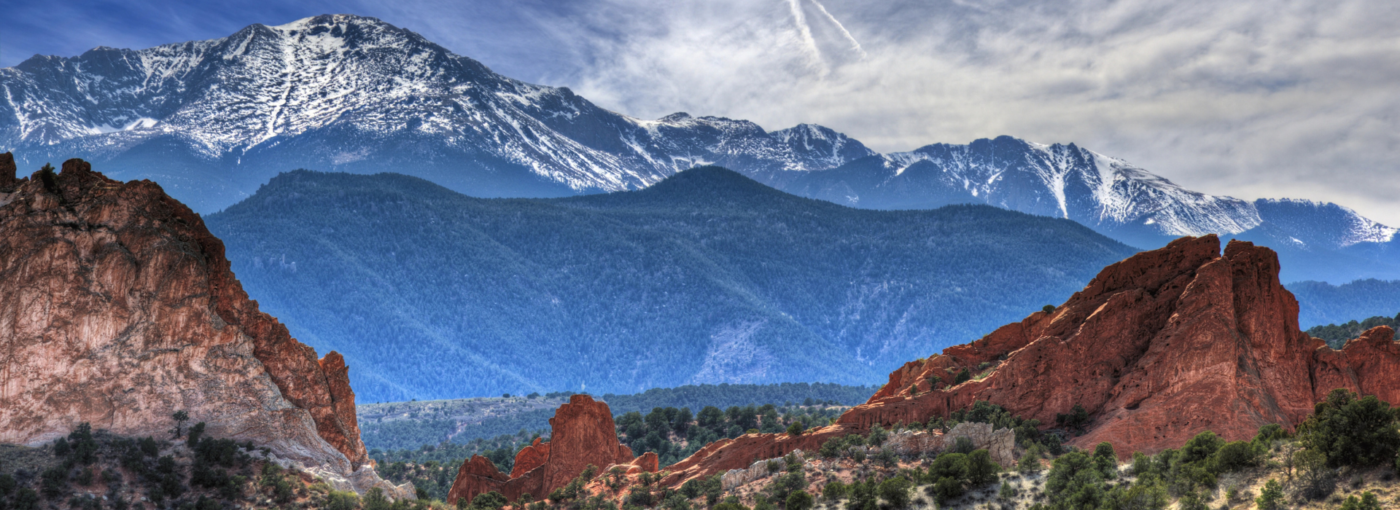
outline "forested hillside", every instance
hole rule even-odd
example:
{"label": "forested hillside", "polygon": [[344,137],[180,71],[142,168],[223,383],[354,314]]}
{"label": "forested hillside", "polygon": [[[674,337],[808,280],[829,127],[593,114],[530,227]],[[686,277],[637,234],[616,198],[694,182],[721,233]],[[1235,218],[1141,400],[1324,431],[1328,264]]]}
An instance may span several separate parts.
{"label": "forested hillside", "polygon": [[1285,286],[1299,300],[1299,324],[1305,329],[1328,324],[1340,324],[1366,317],[1379,316],[1389,316],[1400,309],[1400,280],[1390,281],[1370,279],[1355,281],[1340,285],[1332,285],[1324,282],[1308,281],[1290,283]]}
{"label": "forested hillside", "polygon": [[[387,450],[415,450],[424,446],[435,447],[443,443],[470,444],[476,441],[504,436],[520,436],[522,432],[549,431],[548,421],[558,407],[567,401],[574,392],[554,392],[543,395],[536,394],[449,400],[362,404],[357,407],[358,422],[367,448]],[[709,406],[720,408],[772,405],[777,406],[851,406],[863,403],[877,390],[879,386],[846,386],[822,383],[784,383],[765,385],[690,385],[673,388],[656,388],[634,395],[606,394],[599,398],[607,403],[615,417],[633,412],[648,413],[657,408],[686,408],[696,410]],[[430,456],[418,460],[431,460],[438,457]]]}
{"label": "forested hillside", "polygon": [[1348,340],[1358,338],[1361,333],[1378,326],[1389,326],[1393,329],[1400,329],[1400,312],[1395,317],[1377,316],[1368,318],[1359,322],[1354,320],[1339,324],[1330,324],[1311,328],[1306,331],[1310,336],[1322,339],[1335,349],[1341,349]]}
{"label": "forested hillside", "polygon": [[1061,303],[1103,267],[1135,251],[1071,221],[1032,216],[985,206],[953,206],[931,211],[861,211],[784,194],[730,171],[713,167],[690,170],[641,191],[559,199],[473,199],[417,178],[388,174],[368,176],[298,171],[278,176],[245,201],[205,218],[211,230],[224,241],[235,271],[250,296],[288,325],[294,336],[322,351],[333,349],[345,354],[359,402],[531,393],[561,388],[594,393],[629,393],[682,384],[821,381],[848,384],[874,384],[901,363],[977,337],[1051,303]]}

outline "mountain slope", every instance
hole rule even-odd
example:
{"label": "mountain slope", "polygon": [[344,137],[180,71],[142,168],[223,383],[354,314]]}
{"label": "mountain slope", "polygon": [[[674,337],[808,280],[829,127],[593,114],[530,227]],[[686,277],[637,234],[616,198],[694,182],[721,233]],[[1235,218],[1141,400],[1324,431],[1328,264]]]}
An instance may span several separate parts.
{"label": "mountain slope", "polygon": [[1379,224],[1337,204],[1263,199],[1252,202],[1190,191],[1128,163],[1069,144],[1042,145],[1005,136],[990,140],[982,139],[967,145],[935,144],[909,152],[862,158],[831,170],[801,174],[783,187],[794,194],[865,208],[884,209],[928,209],[950,204],[979,203],[1040,215],[1072,219],[1114,239],[1143,248],[1159,247],[1180,236],[1197,236],[1214,233],[1277,247],[1284,269],[1284,281],[1317,280],[1339,283],[1362,278],[1400,278],[1400,241],[1395,229]]}
{"label": "mountain slope", "polygon": [[1131,164],[1072,145],[1043,145],[1007,137],[961,145],[936,144],[903,153],[877,154],[856,140],[825,127],[806,125],[770,132],[751,122],[678,113],[655,120],[641,120],[605,110],[567,89],[533,85],[499,75],[474,60],[454,54],[412,32],[371,18],[328,14],[273,27],[253,25],[225,38],[166,45],[143,50],[98,48],[73,58],[36,57],[0,72],[0,149],[14,149],[25,169],[76,156],[92,160],[117,179],[151,178],[199,212],[213,212],[239,201],[280,172],[301,168],[356,173],[405,172],[478,197],[550,197],[640,189],[693,165],[720,164],[784,191],[856,207],[880,209],[928,209],[950,204],[981,203],[1034,214],[1072,219],[1129,245],[1152,249],[1182,235],[1232,235],[1277,246],[1285,262],[1284,281],[1316,280],[1340,283],[1360,278],[1400,279],[1400,251],[1394,229],[1378,225],[1341,206],[1283,201],[1247,201],[1189,191]]}
{"label": "mountain slope", "polygon": [[874,382],[897,361],[980,335],[994,325],[1077,291],[1097,267],[1134,251],[1074,223],[975,205],[909,213],[859,210],[784,194],[725,169],[688,170],[642,191],[559,199],[478,199],[461,195],[419,179],[391,174],[364,176],[297,171],[276,177],[251,198],[205,220],[226,243],[235,271],[263,308],[277,314],[308,344],[344,352],[361,402],[426,399],[566,389],[621,393],[691,383],[817,381],[859,384]]}
{"label": "mountain slope", "polygon": [[1287,285],[1288,290],[1298,297],[1300,307],[1299,320],[1302,327],[1309,328],[1320,325],[1345,322],[1379,315],[1390,316],[1392,310],[1400,310],[1400,280],[1388,281],[1369,279],[1337,285],[1314,281],[1295,282]]}
{"label": "mountain slope", "polygon": [[252,25],[226,38],[167,45],[138,51],[100,47],[75,58],[35,57],[0,73],[6,100],[0,103],[0,147],[16,147],[22,165],[35,165],[61,156],[86,155],[121,179],[150,178],[166,184],[173,194],[207,212],[231,205],[279,172],[298,167],[365,172],[401,167],[454,188],[481,196],[553,196],[644,187],[676,171],[704,162],[735,163],[759,172],[827,168],[872,153],[854,140],[814,125],[769,134],[751,122],[677,114],[655,121],[641,121],[603,110],[566,89],[531,85],[495,74],[477,61],[455,55],[414,33],[371,18],[327,14],[275,27]]}

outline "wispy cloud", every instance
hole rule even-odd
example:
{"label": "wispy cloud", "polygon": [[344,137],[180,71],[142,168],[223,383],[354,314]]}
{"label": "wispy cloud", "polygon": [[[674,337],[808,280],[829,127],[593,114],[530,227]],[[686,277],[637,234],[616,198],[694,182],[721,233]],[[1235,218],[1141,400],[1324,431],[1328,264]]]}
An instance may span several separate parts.
{"label": "wispy cloud", "polygon": [[272,24],[330,11],[378,16],[519,79],[569,87],[609,109],[650,119],[676,111],[750,119],[772,130],[807,121],[831,126],[885,152],[1006,134],[1041,142],[1073,142],[1132,162],[1196,190],[1242,197],[1292,197],[1336,201],[1393,226],[1400,220],[1400,93],[1400,2],[1380,0],[1221,2],[1198,0],[1069,0],[1061,2],[986,0],[864,2],[855,0],[609,0],[484,2],[358,0],[352,3],[248,1],[193,3],[164,0],[121,4],[93,1],[26,4],[8,12],[12,29],[0,31],[0,65],[11,65],[33,53],[74,54],[96,45],[136,47],[224,35],[253,22]]}
{"label": "wispy cloud", "polygon": [[[666,27],[627,37],[586,41],[592,54],[602,55],[570,87],[617,110],[650,118],[677,110],[750,119],[772,129],[810,121],[845,131],[881,151],[907,150],[932,142],[966,142],[976,138],[1008,134],[1042,142],[1074,142],[1133,162],[1197,190],[1243,197],[1294,197],[1337,201],[1391,225],[1400,224],[1400,99],[1394,88],[1400,76],[1400,4],[1379,1],[1222,3],[1144,1],[880,3],[846,1],[786,2],[787,12],[766,13],[753,2],[735,2],[722,9],[667,8],[644,16],[614,17],[606,13],[637,10],[634,3],[619,0],[600,4],[592,17],[567,23],[611,23],[621,33],[630,22]],[[799,32],[800,45],[772,44],[790,32],[793,17],[808,28]],[[824,72],[813,72],[801,64],[819,47]],[[742,22],[743,31],[715,31]]]}

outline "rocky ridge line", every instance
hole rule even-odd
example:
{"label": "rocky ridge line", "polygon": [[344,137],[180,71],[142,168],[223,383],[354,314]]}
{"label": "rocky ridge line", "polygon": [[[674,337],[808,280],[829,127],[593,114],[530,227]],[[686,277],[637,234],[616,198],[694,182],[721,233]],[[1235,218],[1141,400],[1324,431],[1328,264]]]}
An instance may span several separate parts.
{"label": "rocky ridge line", "polygon": [[[669,467],[663,484],[674,487],[693,479],[745,468],[755,459],[779,457],[797,449],[815,451],[828,439],[867,432],[872,426],[919,422],[969,407],[978,399],[1001,405],[1015,415],[1041,420],[1042,427],[1054,426],[1057,417],[1081,405],[1090,417],[1083,434],[1071,443],[1086,448],[1107,440],[1121,456],[1176,447],[1201,431],[1211,430],[1228,440],[1249,439],[1262,424],[1279,423],[1292,430],[1331,389],[1342,388],[1400,403],[1400,348],[1390,327],[1376,327],[1336,351],[1298,329],[1298,303],[1278,281],[1279,263],[1273,250],[1232,240],[1222,254],[1218,237],[1181,238],[1161,249],[1140,253],[1106,268],[1082,290],[1051,312],[1040,311],[971,343],[947,348],[942,354],[909,363],[893,372],[887,385],[861,405],[840,416],[837,423],[796,436],[784,434],[751,434],[710,444],[692,456]],[[964,370],[979,377],[957,383],[956,376]]]}

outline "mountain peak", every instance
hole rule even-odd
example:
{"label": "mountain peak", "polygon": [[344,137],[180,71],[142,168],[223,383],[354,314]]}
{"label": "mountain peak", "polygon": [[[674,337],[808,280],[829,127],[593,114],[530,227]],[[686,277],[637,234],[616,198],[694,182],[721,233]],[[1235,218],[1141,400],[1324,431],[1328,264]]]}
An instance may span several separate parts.
{"label": "mountain peak", "polygon": [[592,203],[608,203],[612,205],[643,206],[656,206],[668,208],[697,206],[710,207],[716,206],[737,208],[770,207],[789,201],[812,202],[821,206],[831,205],[791,195],[774,189],[739,173],[724,167],[710,165],[694,167],[677,173],[641,190],[597,196],[579,197],[578,201]]}

